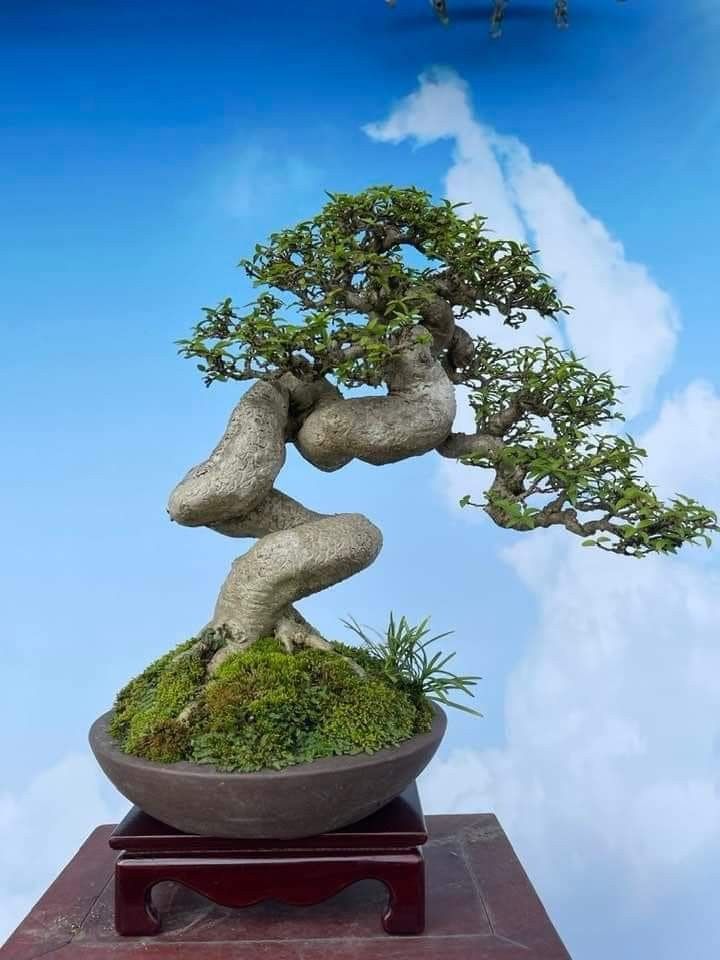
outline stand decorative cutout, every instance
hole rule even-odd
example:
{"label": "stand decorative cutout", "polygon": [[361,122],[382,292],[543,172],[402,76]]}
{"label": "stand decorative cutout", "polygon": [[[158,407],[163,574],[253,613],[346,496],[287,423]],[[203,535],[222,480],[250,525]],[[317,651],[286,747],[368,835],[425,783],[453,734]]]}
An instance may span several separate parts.
{"label": "stand decorative cutout", "polygon": [[388,934],[421,934],[425,925],[425,867],[421,847],[428,835],[415,782],[402,794],[373,815],[353,825],[314,837],[295,840],[255,840],[206,837],[181,833],[133,807],[109,838],[110,847],[121,851],[115,865],[115,925],[118,933],[125,936],[149,936],[160,932],[162,922],[152,901],[152,886],[165,881],[179,882],[223,906],[242,908],[269,898],[295,905],[317,904],[357,881],[371,879],[383,882],[389,891],[389,905],[381,921]]}

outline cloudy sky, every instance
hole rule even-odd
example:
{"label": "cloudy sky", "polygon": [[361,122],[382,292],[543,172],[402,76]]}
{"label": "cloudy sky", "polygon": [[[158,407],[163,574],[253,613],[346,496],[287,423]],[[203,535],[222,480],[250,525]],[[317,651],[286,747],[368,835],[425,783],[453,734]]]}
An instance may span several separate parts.
{"label": "cloudy sky", "polygon": [[[214,446],[239,392],[231,384],[205,389],[193,365],[176,357],[173,341],[187,334],[205,306],[231,294],[241,304],[252,295],[235,263],[270,233],[316,213],[327,191],[356,191],[375,183],[414,184],[456,201],[469,201],[498,236],[528,241],[574,311],[560,327],[533,319],[517,333],[480,317],[470,327],[508,348],[548,334],[624,385],[625,428],[648,452],[644,474],[664,498],[682,492],[720,510],[720,347],[713,285],[720,206],[720,112],[717,108],[719,17],[708,0],[684,4],[574,0],[572,29],[556,32],[544,0],[512,6],[501,41],[487,38],[485,3],[456,3],[452,27],[436,26],[424,0],[400,0],[393,11],[379,0],[303,5],[278,2],[250,12],[232,2],[138,4],[11,2],[0,13],[1,328],[4,533],[0,721],[0,939],[6,937],[95,824],[120,818],[128,805],[105,783],[86,746],[86,730],[129,676],[205,623],[237,545],[205,530],[174,528],[163,511],[169,489]],[[300,606],[325,635],[352,640],[339,620],[349,614],[381,628],[391,611],[452,634],[459,671],[481,674],[481,719],[452,715],[446,742],[421,783],[429,812],[495,811],[575,958],[715,958],[720,941],[720,919],[713,907],[720,856],[720,553],[697,547],[640,561],[588,550],[562,529],[519,534],[497,529],[481,512],[456,506],[463,493],[482,496],[488,474],[432,456],[381,468],[355,463],[333,475],[320,474],[290,450],[282,488],[314,509],[362,511],[384,530],[385,548],[371,569]],[[456,427],[469,428],[469,411],[462,395]]]}

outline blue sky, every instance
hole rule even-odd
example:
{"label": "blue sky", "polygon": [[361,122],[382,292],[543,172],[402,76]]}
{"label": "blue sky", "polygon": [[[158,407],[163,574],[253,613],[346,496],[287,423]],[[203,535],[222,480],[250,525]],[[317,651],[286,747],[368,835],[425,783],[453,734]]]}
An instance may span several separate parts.
{"label": "blue sky", "polygon": [[[215,443],[240,392],[228,384],[207,388],[173,345],[219,298],[251,299],[237,261],[271,232],[317,212],[327,190],[354,191],[374,183],[414,184],[475,206],[499,233],[531,241],[576,313],[557,338],[628,385],[629,431],[647,440],[649,481],[720,508],[718,333],[713,285],[720,205],[719,15],[710,3],[574,0],[570,31],[555,31],[546,0],[509,5],[505,34],[496,43],[487,38],[486,3],[455,3],[452,26],[441,29],[423,0],[292,3],[196,3],[6,2],[0,14],[0,322],[5,348],[0,382],[6,548],[2,554],[2,674],[10,679],[0,703],[4,763],[0,785],[0,934],[7,934],[95,823],[121,815],[124,806],[96,773],[85,744],[87,727],[131,674],[205,623],[230,562],[244,545],[168,523],[164,508],[169,490]],[[715,956],[720,927],[710,916],[710,877],[720,851],[717,553],[689,547],[681,556],[638,562],[581,551],[577,539],[550,531],[515,535],[454,506],[464,492],[481,492],[488,477],[430,456],[380,469],[359,463],[325,476],[290,451],[280,487],[313,509],[362,511],[383,529],[386,545],[373,567],[300,607],[325,634],[350,640],[341,616],[382,627],[390,610],[452,634],[459,670],[481,674],[481,720],[454,715],[440,758],[425,780],[426,802],[437,811],[496,809],[574,956],[629,957]],[[20,845],[32,843],[31,814],[54,819],[62,836],[23,868]],[[546,328],[532,324],[514,339],[485,323],[475,328],[505,344],[529,342]],[[615,930],[592,919],[597,905],[618,919]],[[682,907],[666,925],[669,902]]]}

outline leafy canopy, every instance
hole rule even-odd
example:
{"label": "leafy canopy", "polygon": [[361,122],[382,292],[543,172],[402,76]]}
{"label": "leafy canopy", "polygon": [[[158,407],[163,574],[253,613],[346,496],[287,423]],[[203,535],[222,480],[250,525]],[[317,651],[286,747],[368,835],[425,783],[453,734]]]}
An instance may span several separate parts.
{"label": "leafy canopy", "polygon": [[[398,350],[402,330],[420,325],[425,332],[416,338],[431,342],[452,382],[468,387],[476,424],[475,434],[453,434],[437,448],[442,455],[494,471],[494,478],[482,504],[464,495],[459,505],[481,507],[499,526],[522,531],[559,524],[581,537],[586,545],[639,558],[651,552],[674,553],[685,543],[711,543],[709,533],[719,531],[716,513],[680,494],[664,505],[635,469],[646,454],[633,440],[590,431],[608,421],[625,418],[617,410],[619,389],[607,372],[593,374],[572,351],[559,350],[543,337],[540,346],[500,350],[484,337],[465,334],[464,348],[459,354],[449,335],[467,317],[499,312],[505,324],[519,329],[530,311],[554,320],[570,309],[533,261],[534,252],[522,243],[488,237],[483,216],[461,217],[456,211],[467,204],[433,203],[430,194],[415,187],[374,186],[356,195],[333,193],[318,216],[276,233],[240,264],[255,286],[265,288],[243,313],[228,299],[209,309],[189,339],[179,341],[182,355],[197,359],[207,385],[216,381],[275,378],[288,370],[307,382],[330,376],[345,387],[382,384],[387,363]],[[597,514],[593,519],[580,520],[582,512]],[[531,498],[552,497],[544,505]]]}
{"label": "leafy canopy", "polygon": [[[240,313],[228,297],[215,308],[204,308],[205,318],[196,325],[191,338],[179,341],[184,357],[200,359],[205,383],[274,377],[288,370],[303,379],[316,379],[329,374],[346,387],[381,383],[383,363],[397,351],[397,331],[421,322],[437,302],[440,290],[457,300],[457,318],[498,308],[508,325],[518,328],[530,310],[551,318],[564,309],[555,292],[534,263],[528,246],[511,241],[490,239],[483,231],[486,218],[477,215],[463,220],[455,211],[466,204],[432,203],[430,194],[417,188],[377,186],[356,195],[334,194],[317,217],[271,235],[268,245],[257,244],[252,258],[239,261],[252,283],[285,294],[285,299],[266,289]],[[412,267],[403,254],[407,249],[420,257],[421,265]],[[299,322],[290,322],[285,315],[293,310]]]}
{"label": "leafy canopy", "polygon": [[[482,504],[475,503],[467,494],[460,501],[460,506],[481,506],[499,525],[522,531],[559,524],[584,538],[583,545],[640,557],[652,552],[675,553],[685,543],[712,545],[708,533],[719,531],[716,514],[689,497],[678,495],[665,506],[635,469],[647,454],[629,434],[626,439],[605,433],[594,435],[588,429],[610,420],[626,419],[616,410],[618,389],[607,372],[596,374],[585,368],[572,351],[563,351],[552,346],[549,337],[540,338],[542,346],[533,348],[525,346],[502,352],[480,336],[465,382],[472,388],[469,399],[477,424],[475,450],[459,457],[461,463],[495,470],[495,479]],[[576,512],[604,512],[602,518],[581,523]],[[548,495],[554,498],[542,507],[529,505],[530,497]],[[550,435],[539,426],[542,419],[553,429]]]}

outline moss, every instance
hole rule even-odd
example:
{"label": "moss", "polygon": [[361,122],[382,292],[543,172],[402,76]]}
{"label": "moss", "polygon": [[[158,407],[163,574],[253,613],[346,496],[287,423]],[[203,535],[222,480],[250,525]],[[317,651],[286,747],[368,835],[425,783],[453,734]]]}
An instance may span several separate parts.
{"label": "moss", "polygon": [[190,728],[188,723],[175,720],[157,720],[143,733],[135,737],[133,752],[137,753],[145,758],[166,763],[175,762],[188,754],[190,747]]}
{"label": "moss", "polygon": [[[168,722],[175,721],[178,715],[198,694],[206,676],[205,650],[199,646],[196,638],[191,638],[155,661],[137,678],[133,680],[119,693],[115,703],[115,711],[109,732],[121,742],[126,752],[156,760],[156,749],[170,760],[180,759],[180,747],[172,754],[167,736]],[[162,742],[164,746],[155,748],[155,742]]]}
{"label": "moss", "polygon": [[133,717],[139,712],[152,705],[155,695],[156,686],[166,667],[175,656],[188,650],[197,640],[193,637],[177,646],[150,664],[143,672],[128,683],[117,695],[114,705],[114,713],[110,728],[110,734],[118,738],[122,738],[127,735],[128,728]]}
{"label": "moss", "polygon": [[[228,657],[210,680],[207,676],[208,653],[192,639],[154,662],[118,694],[110,731],[125,752],[160,762],[187,761],[210,764],[222,770],[248,772],[268,768],[279,768],[328,756],[372,752],[396,745],[429,728],[433,714],[427,700],[412,690],[393,685],[384,675],[381,664],[364,650],[337,643],[332,652],[306,648],[287,654],[275,639],[261,639],[246,650]],[[194,704],[188,717],[180,722],[177,715],[190,704]],[[366,676],[359,676],[347,657],[362,665]]]}
{"label": "moss", "polygon": [[342,655],[351,659],[361,666],[367,672],[376,675],[383,675],[383,667],[381,662],[377,658],[372,656],[366,649],[345,644],[339,641],[333,641],[332,644],[334,650]]}
{"label": "moss", "polygon": [[416,733],[417,710],[410,698],[402,691],[391,687],[379,679],[369,677],[365,680],[351,685],[344,692],[344,696],[330,704],[315,732],[314,739],[318,748],[327,753],[340,754],[366,752],[371,753],[388,746],[399,744]]}
{"label": "moss", "polygon": [[414,698],[414,702],[416,707],[418,732],[428,732],[432,726],[434,715],[431,703],[425,696],[419,695]]}

